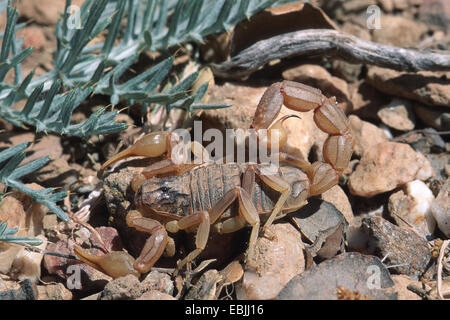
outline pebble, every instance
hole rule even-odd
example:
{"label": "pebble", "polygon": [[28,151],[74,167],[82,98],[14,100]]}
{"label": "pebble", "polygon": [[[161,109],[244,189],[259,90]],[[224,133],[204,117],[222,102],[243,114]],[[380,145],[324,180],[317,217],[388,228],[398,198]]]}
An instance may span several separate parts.
{"label": "pebble", "polygon": [[415,104],[415,112],[418,118],[420,118],[425,124],[430,126],[438,130],[446,131],[450,130],[450,113],[448,109],[444,108],[434,108],[420,104]]}
{"label": "pebble", "polygon": [[41,300],[72,300],[73,296],[72,292],[65,287],[62,283],[59,283],[55,284],[37,285],[38,295],[38,299]]}
{"label": "pebble", "polygon": [[104,288],[102,292],[99,297],[99,300],[132,300],[137,298],[141,296],[143,292],[142,286],[139,281],[135,276],[130,274],[124,277],[117,278],[109,282]]}
{"label": "pebble", "polygon": [[378,0],[378,3],[385,12],[392,12],[394,8],[394,4],[393,0]]}
{"label": "pebble", "polygon": [[449,195],[450,191],[450,178],[447,178],[446,182],[445,182],[436,198],[431,205],[431,210],[434,217],[437,222],[438,227],[446,236],[450,238],[450,199]]}
{"label": "pebble", "polygon": [[391,270],[397,273],[408,275],[416,279],[424,273],[428,267],[432,258],[428,243],[425,239],[409,229],[404,229],[393,224],[381,217],[372,217],[363,219],[362,224],[365,231],[371,238],[371,243],[375,248],[375,252],[380,259],[385,259],[384,262],[387,266],[392,266]]}
{"label": "pebble", "polygon": [[425,180],[433,176],[433,170],[429,161],[420,153],[416,152],[407,144],[392,142],[383,142],[374,146],[366,152],[364,154],[356,168],[350,176],[348,184],[349,188],[351,194],[364,197],[371,197],[394,189],[416,179]]}
{"label": "pebble", "polygon": [[276,297],[290,279],[304,270],[305,262],[303,252],[303,245],[300,234],[290,223],[280,223],[272,225],[269,229],[275,236],[275,240],[270,240],[264,237],[259,237],[256,244],[255,255],[251,263],[256,266],[256,270],[250,268],[245,271],[242,281],[236,284],[236,292],[238,299],[251,300],[261,300],[272,299]]}
{"label": "pebble", "polygon": [[176,300],[174,297],[166,293],[161,292],[156,290],[149,290],[143,294],[138,298],[135,300]]}
{"label": "pebble", "polygon": [[353,115],[349,116],[350,125],[353,135],[355,139],[355,144],[353,150],[356,156],[362,156],[366,151],[372,149],[376,145],[383,142],[387,142],[388,138],[385,132],[381,129],[369,122],[362,120],[357,116]]}
{"label": "pebble", "polygon": [[21,284],[20,288],[16,290],[13,289],[0,292],[0,300],[37,300],[38,296],[38,293],[37,288],[34,282],[29,279],[25,279]]}
{"label": "pebble", "polygon": [[373,66],[369,66],[366,80],[368,84],[374,87],[378,90],[386,94],[405,98],[420,102],[432,106],[450,107],[450,77],[450,72],[441,72],[421,71],[415,73],[401,72],[390,69]]}
{"label": "pebble", "polygon": [[172,295],[174,290],[174,286],[173,282],[168,274],[164,273],[154,270],[152,270],[144,279],[141,284],[144,291],[154,290],[168,295]]}
{"label": "pebble", "polygon": [[321,195],[322,200],[326,201],[332,204],[343,214],[345,219],[349,224],[353,220],[354,216],[352,208],[348,198],[346,194],[342,188],[338,184],[330,189],[323,193]]}
{"label": "pebble", "polygon": [[381,106],[385,105],[389,103],[389,97],[383,94],[365,81],[363,80],[359,80],[361,81],[349,84],[349,89],[351,96],[353,108],[352,115],[353,113],[361,118],[373,120],[378,121],[377,113]]}
{"label": "pebble", "polygon": [[414,116],[410,102],[406,100],[400,99],[393,99],[388,105],[380,109],[377,114],[381,121],[388,126],[397,130],[404,131],[409,131],[414,129],[415,125],[415,121]]}
{"label": "pebble", "polygon": [[[325,261],[294,277],[277,296],[277,300],[338,300],[338,288],[340,287],[352,295],[347,299],[397,300],[397,295],[393,289],[394,284],[388,270],[377,257],[367,255],[363,255],[355,252],[346,252]],[[378,271],[379,277],[375,284],[372,276],[374,270]]]}
{"label": "pebble", "polygon": [[305,247],[311,257],[317,256],[322,259],[326,259],[334,256],[338,251],[342,249],[344,232],[347,224],[343,215],[332,203],[315,198],[310,198],[307,205],[290,214],[293,223],[300,229],[302,234],[312,245]]}
{"label": "pebble", "polygon": [[396,223],[402,227],[408,227],[408,224],[413,226],[419,233],[425,237],[431,236],[435,230],[436,222],[431,212],[431,205],[434,200],[434,196],[431,190],[427,186],[426,184],[419,180],[415,180],[406,184],[405,191],[401,190],[392,194],[389,198],[388,209]]}
{"label": "pebble", "polygon": [[395,284],[394,287],[395,290],[398,294],[398,300],[422,300],[422,298],[418,295],[408,289],[407,288],[408,285],[412,284],[420,288],[423,285],[418,281],[413,280],[407,276],[403,275],[392,275],[391,277]]}

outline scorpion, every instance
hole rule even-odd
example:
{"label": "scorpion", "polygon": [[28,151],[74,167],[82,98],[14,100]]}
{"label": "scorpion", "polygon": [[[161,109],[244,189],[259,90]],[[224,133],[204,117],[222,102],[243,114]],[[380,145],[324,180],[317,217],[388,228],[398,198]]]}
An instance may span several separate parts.
{"label": "scorpion", "polygon": [[[172,132],[155,132],[148,134],[123,151],[118,153],[102,165],[101,172],[110,165],[129,156],[164,157],[133,177],[131,187],[135,193],[136,209],[129,212],[126,217],[127,226],[150,234],[137,260],[125,252],[113,252],[100,256],[92,256],[79,247],[75,247],[75,252],[82,261],[115,278],[131,273],[137,276],[148,273],[164,252],[174,252],[174,241],[167,235],[181,230],[196,232],[195,249],[177,264],[177,270],[195,259],[206,246],[210,232],[232,233],[250,224],[251,230],[246,259],[251,262],[262,219],[264,223],[262,231],[269,239],[273,238],[268,229],[273,221],[304,206],[310,196],[319,195],[337,184],[340,176],[347,167],[352,156],[353,140],[348,119],[345,114],[337,105],[335,97],[328,98],[318,89],[294,81],[282,81],[271,85],[264,93],[258,105],[251,125],[251,129],[268,129],[267,137],[275,135],[280,149],[286,143],[288,131],[283,127],[284,117],[274,122],[283,104],[289,109],[302,112],[313,110],[315,124],[329,135],[323,146],[323,160],[310,163],[291,154],[280,152],[276,154],[282,164],[275,172],[266,170],[265,164],[251,163],[208,163],[194,166],[177,161],[180,151],[174,150],[180,138]],[[197,155],[205,150],[194,141],[192,152]],[[270,140],[261,138],[259,143],[265,143],[270,150]],[[236,201],[238,210],[233,206]]]}

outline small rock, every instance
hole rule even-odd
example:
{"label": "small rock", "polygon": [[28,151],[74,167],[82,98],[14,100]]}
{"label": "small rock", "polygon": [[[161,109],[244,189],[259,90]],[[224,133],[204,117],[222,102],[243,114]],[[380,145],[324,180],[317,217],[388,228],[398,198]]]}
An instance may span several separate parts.
{"label": "small rock", "polygon": [[163,294],[172,295],[174,290],[174,286],[173,282],[168,274],[159,272],[154,270],[148,274],[142,282],[141,285],[144,291],[151,290],[163,293]]}
{"label": "small rock", "polygon": [[344,216],[347,222],[350,224],[354,217],[352,208],[347,196],[342,188],[338,184],[325,192],[321,194],[321,198],[326,201],[334,205]]}
{"label": "small rock", "polygon": [[[393,292],[394,283],[391,278],[388,270],[377,257],[363,255],[353,252],[347,252],[325,261],[298,275],[291,279],[277,297],[278,300],[338,300],[338,288],[342,287],[360,297],[360,299],[387,300],[397,300],[397,294]],[[375,271],[380,276],[375,280],[373,275]]]}
{"label": "small rock", "polygon": [[262,300],[275,298],[290,279],[304,270],[305,264],[303,253],[303,245],[300,233],[291,225],[287,223],[273,224],[269,229],[275,236],[275,239],[271,241],[263,237],[258,238],[255,248],[255,255],[252,261],[253,265],[257,266],[256,271],[252,269],[246,270],[241,283],[237,283],[236,292],[238,299],[249,299]]}
{"label": "small rock", "polygon": [[37,287],[39,295],[38,294],[39,300],[72,300],[73,296],[71,291],[66,288],[63,284],[59,283],[58,284],[38,285]]}
{"label": "small rock", "polygon": [[433,170],[428,160],[420,153],[415,152],[409,145],[395,142],[384,142],[376,145],[364,153],[359,164],[349,178],[348,186],[351,194],[365,197],[369,197],[392,190],[410,181],[418,179],[425,180],[433,176]]}
{"label": "small rock", "polygon": [[363,228],[373,240],[373,244],[376,249],[377,256],[381,259],[385,258],[385,265],[396,265],[390,269],[401,274],[405,274],[416,278],[422,275],[428,267],[432,258],[430,249],[428,247],[428,242],[413,231],[396,226],[383,218],[375,216],[363,219]]}
{"label": "small rock", "polygon": [[[363,40],[371,41],[372,36],[368,30],[366,25],[364,25],[364,26],[359,23],[354,21],[355,20],[351,20],[349,21],[345,21],[342,26],[341,29],[342,31],[353,35]],[[366,6],[363,8],[365,9],[368,7]]]}
{"label": "small rock", "polygon": [[156,290],[152,290],[148,291],[143,294],[138,298],[135,300],[176,300],[174,297],[166,293],[161,292]]}
{"label": "small rock", "polygon": [[64,12],[64,1],[60,0],[43,0],[38,3],[38,2],[31,0],[26,0],[18,2],[18,11],[20,12],[20,16],[33,20],[40,24],[45,25],[56,25],[60,13]]}
{"label": "small rock", "polygon": [[[328,202],[314,198],[308,199],[308,204],[296,211],[290,214],[294,222],[302,232],[302,234],[313,244],[305,248],[308,253],[307,258],[317,256],[322,259],[326,259],[335,255],[339,250],[343,249],[343,237],[347,224],[343,215],[334,205]],[[312,263],[312,261],[307,260],[307,264]]]}
{"label": "small rock", "polygon": [[394,8],[394,4],[393,0],[378,0],[378,3],[383,10],[384,11],[388,13],[392,12]]}
{"label": "small rock", "polygon": [[401,99],[393,99],[389,105],[380,109],[377,114],[381,121],[388,126],[397,130],[404,131],[408,131],[413,130],[415,126],[414,115],[412,111],[411,104],[409,101]]}
{"label": "small rock", "polygon": [[437,132],[434,128],[426,128],[424,132],[420,132],[414,131],[404,134],[400,136],[396,137],[396,142],[405,143],[410,145],[414,150],[426,155],[428,157],[437,151],[440,157],[446,148],[445,142]]}
{"label": "small rock", "polygon": [[415,180],[406,184],[406,193],[401,190],[391,195],[389,199],[388,209],[397,224],[401,227],[408,227],[408,223],[416,228],[416,230],[426,238],[427,237],[433,234],[436,224],[436,222],[431,212],[431,204],[434,200],[433,194],[426,184],[419,180]]}
{"label": "small rock", "polygon": [[436,198],[431,205],[431,210],[434,217],[437,222],[438,228],[448,237],[450,237],[450,199],[449,195],[450,191],[450,178],[448,178],[445,183],[442,187],[439,193]]}
{"label": "small rock", "polygon": [[421,37],[427,30],[426,25],[401,16],[381,15],[381,29],[373,29],[372,41],[382,44],[400,47],[412,47],[417,46]]}
{"label": "small rock", "polygon": [[16,290],[8,290],[1,292],[0,293],[0,300],[37,300],[38,296],[38,292],[35,283],[28,279],[25,279],[21,284],[20,288]]}
{"label": "small rock", "polygon": [[440,181],[444,181],[445,179],[445,165],[450,164],[450,153],[443,152],[441,153],[435,154],[431,153],[426,155],[426,156],[430,163],[432,167],[435,174],[434,177]]}
{"label": "small rock", "polygon": [[[121,251],[123,248],[122,242],[118,232],[115,228],[109,227],[98,227],[94,229],[98,232],[98,233],[102,240],[107,250],[112,251]],[[89,238],[91,242],[93,247],[102,247],[98,238],[92,234],[91,233],[90,238]]]}
{"label": "small rock", "polygon": [[363,120],[354,115],[349,116],[350,125],[353,135],[355,139],[355,144],[353,150],[356,155],[361,156],[376,145],[380,143],[388,141],[388,137],[384,131],[371,123]]}
{"label": "small rock", "polygon": [[127,276],[115,279],[109,282],[105,287],[100,295],[99,300],[132,300],[137,298],[141,296],[143,289],[138,279],[133,275],[127,275]]}
{"label": "small rock", "polygon": [[411,72],[400,72],[390,69],[373,66],[369,66],[366,81],[378,90],[387,94],[401,97],[417,101],[432,106],[450,107],[450,100],[450,72],[433,72],[429,71]]}
{"label": "small rock", "polygon": [[358,81],[360,82],[350,83],[349,86],[349,91],[351,96],[353,108],[352,114],[359,116],[361,118],[368,119],[372,119],[378,121],[377,115],[376,115],[381,106],[389,103],[389,98],[363,80]]}
{"label": "small rock", "polygon": [[446,131],[450,130],[450,112],[445,112],[449,109],[441,108],[433,108],[429,106],[425,106],[420,104],[415,104],[415,110],[417,117],[421,119],[425,124],[434,128],[438,130]]}
{"label": "small rock", "polygon": [[356,82],[358,79],[362,71],[362,65],[360,64],[354,64],[341,60],[334,60],[332,66],[333,70],[333,74],[334,74],[348,82]]}
{"label": "small rock", "polygon": [[417,287],[421,287],[421,283],[417,281],[415,281],[404,275],[392,275],[391,277],[395,284],[394,288],[395,290],[398,294],[398,300],[422,300],[422,298],[413,292],[406,288],[409,284],[413,284],[417,286]]}
{"label": "small rock", "polygon": [[404,10],[408,8],[409,6],[408,0],[393,0],[394,8],[394,9],[399,10]]}
{"label": "small rock", "polygon": [[[86,294],[91,294],[102,290],[105,286],[112,278],[105,274],[93,268],[86,264],[79,261],[67,259],[49,255],[44,255],[44,267],[50,275],[57,275],[61,278],[67,281],[73,281],[74,280],[73,276],[75,272],[80,275],[81,281],[73,284],[75,289]],[[60,240],[55,243],[49,243],[46,250],[65,254],[69,254],[74,255],[73,248],[73,242],[70,240]],[[99,254],[103,254],[101,250],[97,249],[86,249],[89,253],[97,255]]]}
{"label": "small rock", "polygon": [[[26,250],[21,250],[16,256],[11,266],[10,272],[11,278],[21,281],[25,279],[29,279],[34,282],[36,282],[40,279],[41,273],[41,263],[43,259],[43,255],[39,253]],[[46,238],[42,235],[39,235],[35,237],[42,240],[42,244],[36,248],[44,251],[47,244]]]}
{"label": "small rock", "polygon": [[328,97],[335,96],[339,106],[341,108],[345,111],[348,111],[352,109],[350,96],[349,94],[347,82],[339,78],[333,76],[324,68],[318,65],[306,64],[287,69],[282,74],[284,79],[298,82],[320,89],[324,95]]}
{"label": "small rock", "polygon": [[419,20],[425,23],[430,26],[431,25],[437,26],[443,30],[447,30],[450,26],[450,3],[445,0],[427,0],[422,3],[419,9]]}

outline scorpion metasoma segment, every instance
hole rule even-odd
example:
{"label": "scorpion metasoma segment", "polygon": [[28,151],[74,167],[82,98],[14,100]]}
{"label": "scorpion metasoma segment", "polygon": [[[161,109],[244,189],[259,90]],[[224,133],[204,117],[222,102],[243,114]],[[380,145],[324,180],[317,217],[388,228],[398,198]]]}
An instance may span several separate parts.
{"label": "scorpion metasoma segment", "polygon": [[[276,219],[303,206],[309,196],[321,194],[338,183],[339,176],[348,165],[352,154],[353,141],[347,117],[338,106],[334,97],[327,98],[317,89],[291,81],[284,81],[272,85],[266,90],[256,110],[251,127],[256,130],[268,128],[266,137],[259,139],[258,143],[265,143],[269,150],[271,138],[275,135],[280,149],[287,141],[287,132],[283,126],[286,116],[273,123],[283,104],[290,109],[303,112],[314,110],[314,120],[317,126],[329,135],[323,146],[323,161],[317,161],[312,164],[291,154],[277,152],[280,162],[288,163],[279,167],[276,172],[268,170],[266,164],[235,163],[194,165],[176,161],[184,152],[174,148],[180,141],[178,136],[170,132],[157,132],[146,135],[132,146],[113,157],[102,166],[102,171],[112,163],[130,156],[158,157],[167,154],[164,159],[149,166],[133,178],[131,187],[136,193],[135,199],[136,209],[129,212],[126,219],[129,226],[151,234],[136,262],[126,253],[113,252],[100,257],[91,256],[78,247],[75,252],[85,262],[114,277],[122,276],[129,273],[136,274],[148,272],[164,251],[174,253],[174,243],[167,233],[175,233],[181,230],[196,232],[196,248],[177,264],[179,269],[197,257],[206,246],[210,231],[221,233],[235,232],[249,224],[252,228],[247,254],[247,261],[253,254],[253,249],[258,236],[261,220],[265,221],[263,231],[270,239],[268,228]],[[204,148],[196,142],[192,142],[190,148],[195,155],[208,159]],[[238,201],[237,212],[233,212],[234,201]]]}

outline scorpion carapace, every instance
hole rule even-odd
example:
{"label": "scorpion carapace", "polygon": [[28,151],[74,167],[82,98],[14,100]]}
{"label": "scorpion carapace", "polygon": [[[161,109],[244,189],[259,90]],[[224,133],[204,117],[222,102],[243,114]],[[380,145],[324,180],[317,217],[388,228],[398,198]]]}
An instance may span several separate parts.
{"label": "scorpion carapace", "polygon": [[[151,234],[134,265],[134,269],[142,273],[148,272],[166,249],[175,244],[166,232],[173,233],[183,230],[196,232],[196,248],[177,264],[179,269],[194,259],[205,248],[210,231],[225,233],[235,231],[247,225],[252,227],[247,254],[247,258],[251,257],[259,231],[261,220],[265,221],[263,231],[266,236],[271,237],[267,228],[277,219],[286,213],[297,209],[304,205],[309,196],[321,194],[338,183],[338,178],[348,165],[352,154],[353,139],[347,118],[344,113],[338,106],[334,97],[328,98],[323,95],[320,90],[292,81],[283,81],[272,85],[266,90],[258,105],[251,127],[256,130],[267,129],[266,139],[260,138],[257,143],[265,143],[270,150],[267,135],[277,136],[279,149],[286,143],[287,132],[283,125],[286,116],[274,122],[283,104],[290,109],[303,112],[314,110],[314,120],[317,126],[329,135],[323,146],[323,161],[317,161],[311,164],[295,155],[277,152],[280,162],[289,164],[280,167],[275,171],[266,169],[266,165],[245,163],[241,164],[214,164],[208,163],[199,165],[187,164],[176,160],[184,150],[174,148],[181,140],[176,134],[169,132],[157,132],[146,135],[129,148],[119,153],[104,164],[102,170],[117,161],[133,155],[151,157],[166,155],[164,159],[151,165],[135,176],[132,183],[133,190],[137,191],[135,202],[137,210],[132,210],[127,216],[127,225]],[[115,276],[123,270],[129,270],[115,265],[107,266],[103,263],[98,269]],[[195,141],[188,146],[196,156],[205,154],[205,149]],[[92,266],[103,258],[89,259]],[[120,260],[115,258],[116,264],[120,264]],[[237,201],[238,206],[232,206]]]}

